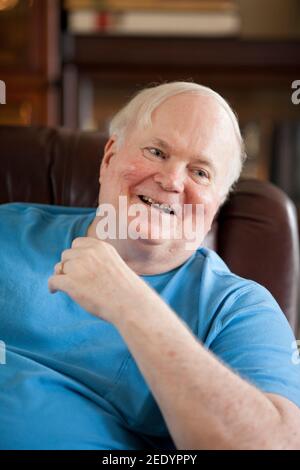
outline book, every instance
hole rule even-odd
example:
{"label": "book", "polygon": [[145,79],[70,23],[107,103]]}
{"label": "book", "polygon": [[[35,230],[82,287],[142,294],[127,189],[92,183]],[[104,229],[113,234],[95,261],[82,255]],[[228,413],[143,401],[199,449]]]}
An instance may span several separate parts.
{"label": "book", "polygon": [[111,12],[104,11],[98,12],[91,10],[80,10],[69,12],[68,19],[68,29],[70,33],[77,34],[102,33],[126,35],[193,36],[233,36],[238,34],[241,26],[240,22],[240,18],[237,12],[197,12],[149,11],[145,12],[137,11]]}

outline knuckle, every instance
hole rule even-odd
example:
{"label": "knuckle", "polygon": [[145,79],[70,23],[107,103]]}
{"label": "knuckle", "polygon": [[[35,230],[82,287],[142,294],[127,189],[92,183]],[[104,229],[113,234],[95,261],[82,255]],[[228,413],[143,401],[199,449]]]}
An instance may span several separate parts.
{"label": "knuckle", "polygon": [[76,247],[80,245],[81,243],[81,237],[79,237],[75,238],[72,242],[72,246],[71,244],[72,247]]}
{"label": "knuckle", "polygon": [[64,261],[65,261],[68,255],[69,250],[64,250],[61,255],[61,260]]}
{"label": "knuckle", "polygon": [[117,252],[116,248],[109,243],[106,242],[105,248],[109,254],[113,255],[117,254]]}
{"label": "knuckle", "polygon": [[100,245],[98,245],[102,247],[102,249],[109,251],[113,251],[114,249],[114,247],[109,243],[105,241],[100,241]]}
{"label": "knuckle", "polygon": [[61,263],[59,262],[55,264],[54,268],[54,272],[57,273],[60,268]]}

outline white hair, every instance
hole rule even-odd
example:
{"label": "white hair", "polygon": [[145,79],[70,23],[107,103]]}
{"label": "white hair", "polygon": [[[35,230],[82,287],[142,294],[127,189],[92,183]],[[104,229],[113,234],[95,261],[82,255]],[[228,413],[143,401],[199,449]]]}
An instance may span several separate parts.
{"label": "white hair", "polygon": [[229,186],[226,192],[227,194],[239,177],[246,157],[243,138],[242,138],[237,117],[232,109],[225,99],[211,88],[196,83],[183,81],[181,82],[174,82],[157,85],[139,91],[112,119],[109,126],[109,136],[116,135],[118,139],[118,145],[122,146],[126,131],[136,125],[140,127],[149,128],[152,124],[151,116],[154,111],[159,105],[169,98],[181,94],[193,94],[212,97],[223,107],[231,121],[239,148],[238,158],[235,158],[235,163],[232,167]]}

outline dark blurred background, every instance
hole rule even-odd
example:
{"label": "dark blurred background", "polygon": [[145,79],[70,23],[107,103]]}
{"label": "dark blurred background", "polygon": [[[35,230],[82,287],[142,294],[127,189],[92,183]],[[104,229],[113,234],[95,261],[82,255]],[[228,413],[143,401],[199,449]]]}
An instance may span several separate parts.
{"label": "dark blurred background", "polygon": [[0,79],[6,83],[6,105],[0,105],[0,124],[45,125],[89,130],[96,129],[105,130],[112,115],[138,90],[148,84],[174,80],[192,80],[214,88],[228,100],[238,115],[245,140],[248,157],[244,175],[274,182],[284,189],[296,203],[300,206],[300,90],[300,37],[300,2],[296,0],[60,0],[0,0]]}

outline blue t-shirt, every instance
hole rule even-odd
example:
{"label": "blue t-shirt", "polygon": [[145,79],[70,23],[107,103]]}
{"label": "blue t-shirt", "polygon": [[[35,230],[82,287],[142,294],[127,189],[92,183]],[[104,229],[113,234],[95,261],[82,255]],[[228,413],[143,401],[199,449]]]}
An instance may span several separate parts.
{"label": "blue t-shirt", "polygon": [[[175,449],[160,411],[126,344],[114,326],[89,314],[64,293],[49,294],[48,279],[53,273],[54,264],[59,261],[62,251],[70,247],[74,238],[84,236],[95,215],[95,209],[74,208],[36,204],[13,203],[0,205],[0,339],[2,347],[0,361],[0,449]],[[280,394],[300,406],[300,363],[295,358],[294,337],[285,317],[269,292],[255,282],[243,279],[231,273],[219,256],[211,250],[200,248],[181,266],[163,274],[143,276],[144,281],[154,288],[188,326],[204,345],[244,378],[264,391]]]}

